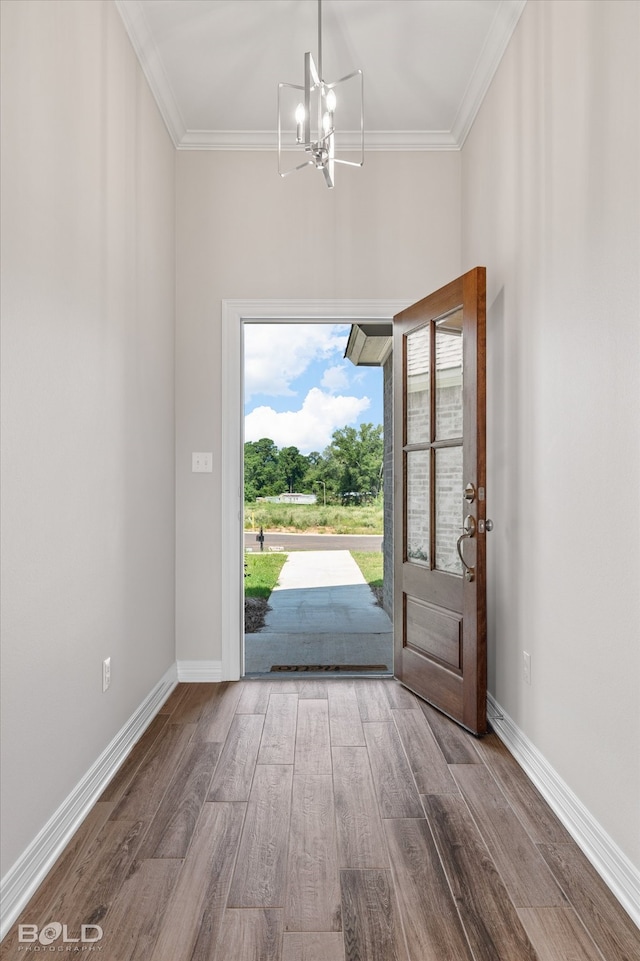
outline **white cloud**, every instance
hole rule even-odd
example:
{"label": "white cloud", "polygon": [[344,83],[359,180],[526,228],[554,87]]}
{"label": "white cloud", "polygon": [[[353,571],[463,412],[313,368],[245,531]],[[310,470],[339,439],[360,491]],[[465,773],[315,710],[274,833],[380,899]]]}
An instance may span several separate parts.
{"label": "white cloud", "polygon": [[330,392],[334,393],[349,386],[349,377],[345,364],[342,364],[327,368],[323,375],[320,385]]}
{"label": "white cloud", "polygon": [[314,451],[321,452],[330,443],[332,434],[336,429],[355,423],[359,415],[371,405],[368,397],[334,396],[315,387],[309,391],[300,410],[283,412],[278,412],[267,406],[258,407],[245,417],[245,441],[255,441],[265,437],[271,438],[278,447],[295,446],[304,454]]}
{"label": "white cloud", "polygon": [[245,396],[247,400],[254,394],[265,394],[269,396],[290,396],[295,394],[290,385],[296,378],[300,377],[314,360],[331,360],[336,354],[343,355],[348,337],[349,326],[345,325],[303,324],[247,324],[244,329],[245,345]]}

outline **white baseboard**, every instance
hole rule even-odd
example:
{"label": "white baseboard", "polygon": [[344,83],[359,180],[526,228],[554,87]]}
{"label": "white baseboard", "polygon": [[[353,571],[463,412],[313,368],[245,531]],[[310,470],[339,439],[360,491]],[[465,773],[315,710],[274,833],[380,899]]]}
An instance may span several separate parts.
{"label": "white baseboard", "polygon": [[0,926],[0,940],[4,937],[34,893],[136,742],[159,711],[178,681],[175,663],[161,679],[95,762],[0,882],[0,901],[2,905],[2,920]]}
{"label": "white baseboard", "polygon": [[223,680],[222,661],[206,660],[179,660],[177,663],[177,677],[179,682],[189,682],[193,683],[206,682],[219,682]]}
{"label": "white baseboard", "polygon": [[640,927],[640,871],[636,868],[534,745],[489,693],[487,699],[491,724],[497,734],[535,785],[596,870],[635,923]]}

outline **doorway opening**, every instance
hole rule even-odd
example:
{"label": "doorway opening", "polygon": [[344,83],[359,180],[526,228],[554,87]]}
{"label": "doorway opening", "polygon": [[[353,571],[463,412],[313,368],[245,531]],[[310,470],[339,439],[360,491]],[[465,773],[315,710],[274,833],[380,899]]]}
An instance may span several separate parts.
{"label": "doorway opening", "polygon": [[221,652],[219,675],[222,680],[235,680],[244,675],[244,610],[243,476],[243,332],[246,324],[261,322],[290,323],[389,323],[395,315],[406,306],[407,301],[388,300],[223,300],[221,307],[221,348],[224,358],[221,382],[221,466],[222,510],[220,519],[222,587],[220,599],[220,618],[217,630]]}
{"label": "doorway opening", "polygon": [[392,465],[391,358],[392,334],[391,324],[246,321],[243,325],[244,439],[243,447],[244,673],[248,675],[314,673],[387,675],[393,672],[391,477]]}

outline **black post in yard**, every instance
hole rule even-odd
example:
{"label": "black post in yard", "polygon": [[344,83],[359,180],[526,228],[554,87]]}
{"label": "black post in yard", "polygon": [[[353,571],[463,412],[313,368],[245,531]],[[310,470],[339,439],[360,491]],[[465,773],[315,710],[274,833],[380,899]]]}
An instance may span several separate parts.
{"label": "black post in yard", "polygon": [[260,530],[258,535],[256,535],[256,540],[260,543],[260,547],[261,553],[264,549],[264,543],[265,537],[264,532],[262,527],[260,527]]}

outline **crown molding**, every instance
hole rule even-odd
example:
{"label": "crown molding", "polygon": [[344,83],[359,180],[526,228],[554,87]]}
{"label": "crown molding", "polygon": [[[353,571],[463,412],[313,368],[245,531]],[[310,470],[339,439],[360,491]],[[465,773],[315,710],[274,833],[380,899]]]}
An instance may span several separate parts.
{"label": "crown molding", "polygon": [[[176,145],[178,149],[189,149],[268,151],[277,149],[277,130],[270,131],[224,130],[187,130]],[[447,131],[365,131],[365,150],[370,151],[413,151],[436,150],[458,150],[459,146],[451,133]],[[344,131],[339,134],[340,149],[344,151],[360,150],[360,131]],[[296,147],[282,149],[296,151]]]}
{"label": "crown molding", "polygon": [[[174,146],[181,150],[261,151],[277,149],[277,134],[275,130],[200,130],[187,128],[146,18],[143,0],[114,0],[115,4]],[[461,150],[526,4],[527,0],[503,0],[495,13],[494,23],[466,89],[451,130],[365,130],[365,150],[370,151],[418,151]],[[360,149],[360,131],[345,131],[340,138],[342,150]]]}
{"label": "crown molding", "polygon": [[148,25],[142,0],[114,0],[137,58],[153,95],[170,137],[175,147],[179,147],[186,132],[186,127],[156,45]]}
{"label": "crown molding", "polygon": [[486,41],[466,89],[452,128],[451,134],[459,149],[462,148],[489,88],[526,4],[527,0],[503,0],[496,12],[492,28],[488,33]]}

